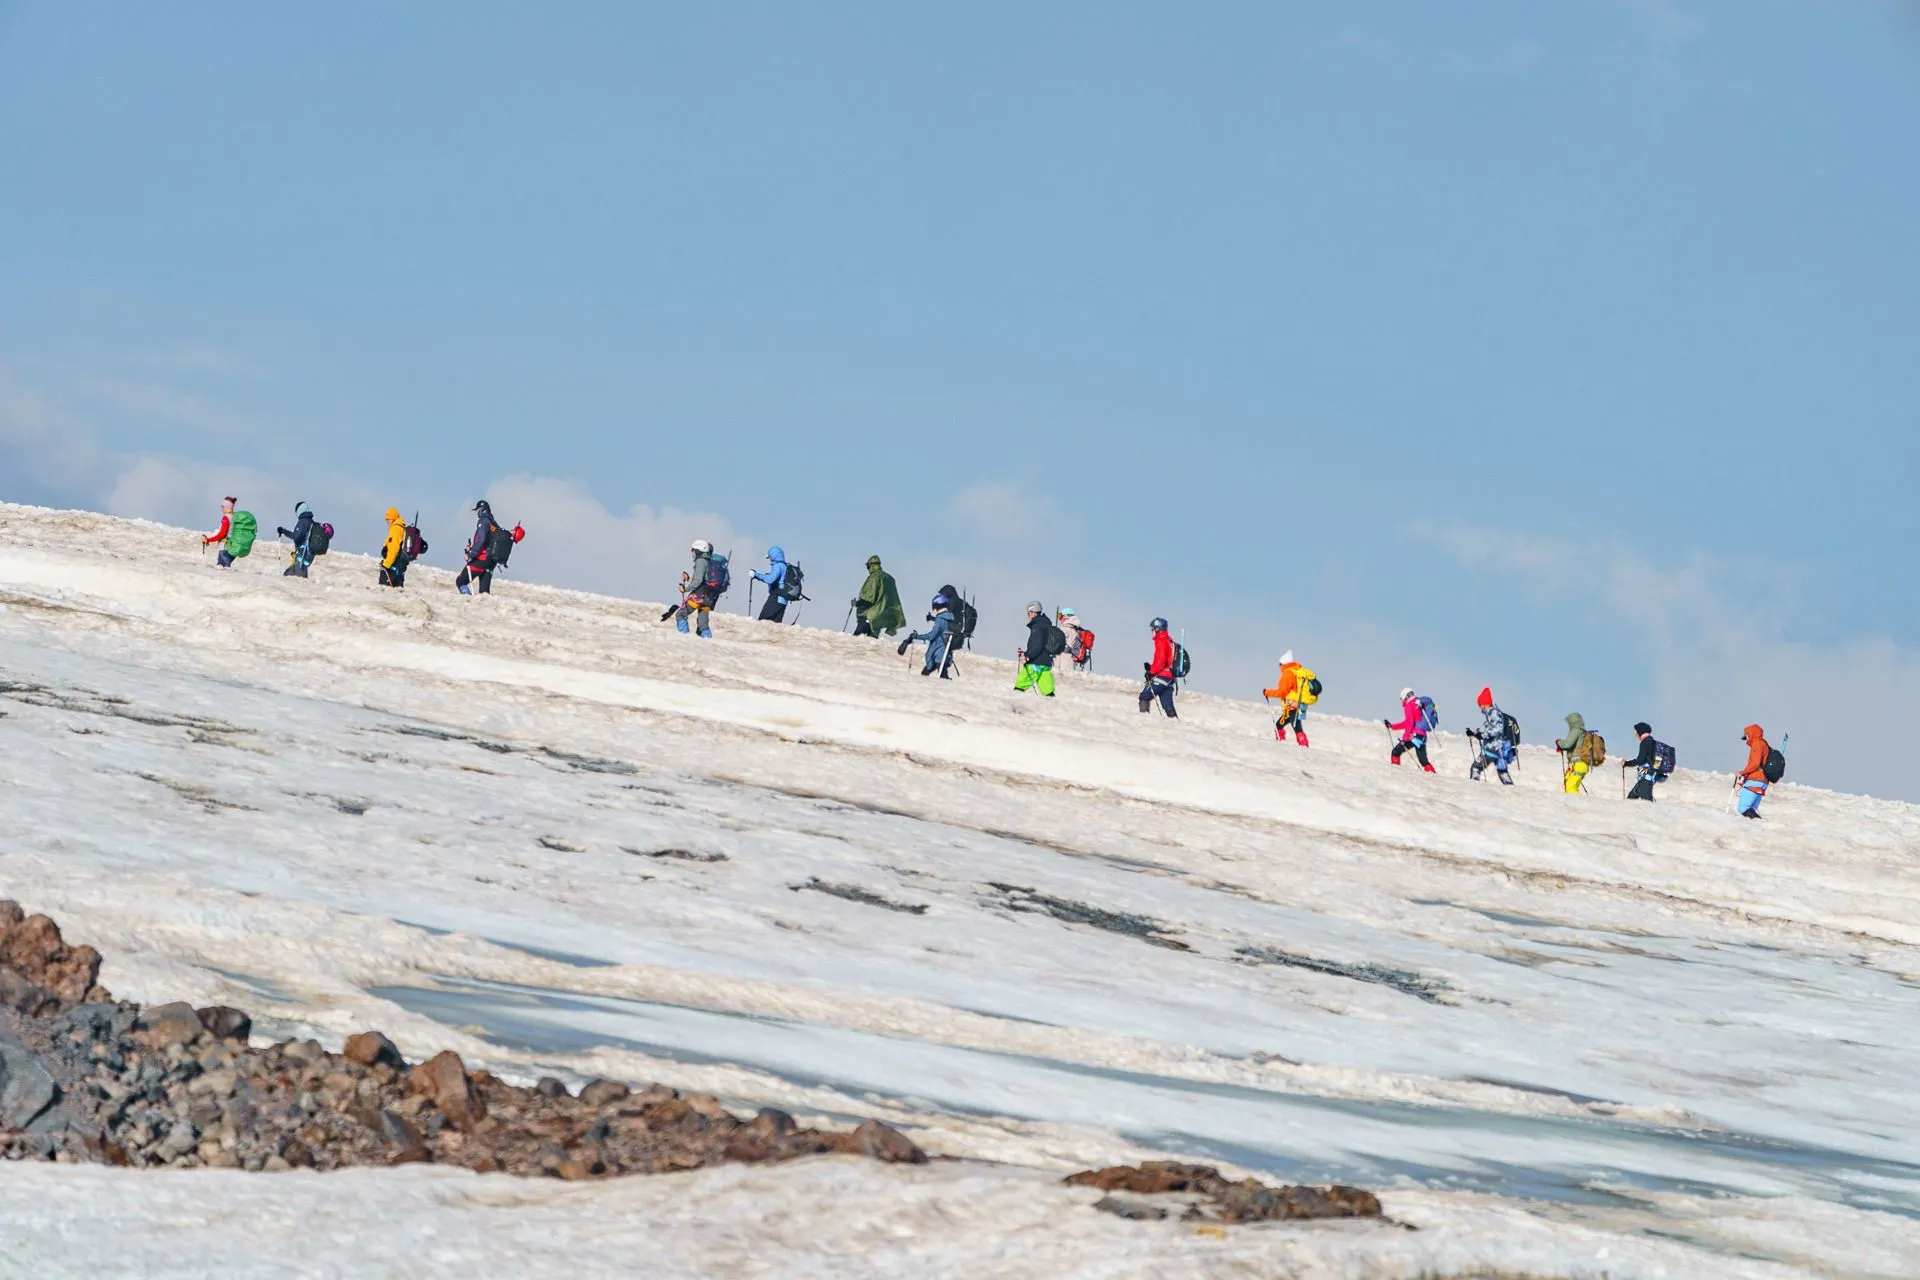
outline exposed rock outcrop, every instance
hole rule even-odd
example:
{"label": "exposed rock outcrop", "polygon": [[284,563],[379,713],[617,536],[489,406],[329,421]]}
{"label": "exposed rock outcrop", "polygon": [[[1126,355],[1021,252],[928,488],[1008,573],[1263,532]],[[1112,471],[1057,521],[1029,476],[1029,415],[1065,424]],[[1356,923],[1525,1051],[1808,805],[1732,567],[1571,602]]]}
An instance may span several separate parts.
{"label": "exposed rock outcrop", "polygon": [[730,1161],[762,1162],[835,1151],[912,1164],[927,1158],[904,1134],[873,1120],[848,1133],[808,1130],[770,1109],[743,1121],[711,1095],[685,1094],[656,1083],[636,1092],[620,1082],[595,1080],[574,1097],[558,1079],[523,1088],[469,1068],[450,1050],[410,1067],[388,1037],[372,1031],[355,1035],[335,1054],[310,1039],[253,1047],[247,1014],[221,1005],[197,1010],[181,1002],[147,1007],[116,1001],[97,983],[100,956],[91,947],[68,947],[53,922],[0,902],[0,1157],[106,1161],[140,1167],[336,1168],[429,1161],[489,1171],[578,1179],[694,1168]]}

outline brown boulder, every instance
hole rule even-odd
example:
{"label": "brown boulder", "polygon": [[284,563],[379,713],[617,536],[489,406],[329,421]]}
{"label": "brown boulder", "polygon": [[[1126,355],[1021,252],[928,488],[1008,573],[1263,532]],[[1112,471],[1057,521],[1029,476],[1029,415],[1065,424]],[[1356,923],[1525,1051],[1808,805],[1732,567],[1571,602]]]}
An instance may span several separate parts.
{"label": "brown boulder", "polygon": [[428,1098],[440,1112],[455,1124],[464,1128],[484,1117],[486,1113],[485,1104],[473,1090],[462,1060],[452,1050],[445,1050],[412,1069],[407,1078],[410,1091]]}
{"label": "brown boulder", "polygon": [[390,1039],[378,1031],[367,1031],[350,1036],[343,1046],[342,1055],[351,1061],[363,1066],[370,1067],[383,1063],[397,1069],[406,1066],[403,1057]]}
{"label": "brown boulder", "polygon": [[150,1047],[159,1048],[174,1044],[189,1044],[204,1034],[205,1029],[198,1015],[191,1005],[177,1001],[147,1008],[135,1023],[135,1036]]}
{"label": "brown boulder", "polygon": [[10,900],[0,900],[0,968],[13,970],[28,981],[51,992],[66,1007],[85,1002],[96,986],[101,957],[92,946],[67,947],[55,922],[43,915],[25,916],[18,904]]}
{"label": "brown boulder", "polygon": [[855,1129],[854,1136],[862,1151],[872,1158],[892,1163],[925,1163],[927,1155],[904,1135],[889,1125],[876,1120],[868,1120]]}
{"label": "brown boulder", "polygon": [[582,1088],[579,1095],[580,1101],[593,1108],[598,1108],[627,1099],[631,1094],[630,1087],[620,1082],[604,1079],[596,1079]]}
{"label": "brown boulder", "polygon": [[197,1016],[205,1032],[216,1039],[235,1041],[245,1045],[251,1034],[251,1017],[239,1009],[222,1005],[214,1005],[197,1010]]}

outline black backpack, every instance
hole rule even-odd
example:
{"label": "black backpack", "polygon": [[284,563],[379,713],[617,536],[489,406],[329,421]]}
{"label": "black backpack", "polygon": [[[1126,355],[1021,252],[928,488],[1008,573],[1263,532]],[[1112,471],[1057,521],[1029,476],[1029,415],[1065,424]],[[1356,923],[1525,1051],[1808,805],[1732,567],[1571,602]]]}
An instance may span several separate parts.
{"label": "black backpack", "polygon": [[809,599],[803,594],[804,572],[798,564],[786,563],[777,593],[789,601],[797,601]]}
{"label": "black backpack", "polygon": [[1519,723],[1515,717],[1502,711],[1503,727],[1507,740],[1516,747],[1521,744],[1521,733]]}
{"label": "black backpack", "polygon": [[1182,644],[1175,641],[1172,668],[1174,679],[1185,680],[1190,676],[1190,658],[1187,648]]}
{"label": "black backpack", "polygon": [[1783,778],[1786,767],[1786,759],[1783,752],[1779,748],[1770,748],[1763,766],[1763,775],[1767,783],[1771,784],[1779,782]]}
{"label": "black backpack", "polygon": [[952,585],[945,585],[939,591],[947,597],[953,618],[950,634],[953,647],[965,647],[974,634],[977,624],[977,609]]}
{"label": "black backpack", "polygon": [[1049,657],[1057,657],[1066,650],[1066,638],[1063,630],[1056,625],[1051,625],[1046,641],[1046,652]]}
{"label": "black backpack", "polygon": [[1656,780],[1665,781],[1677,768],[1675,750],[1669,745],[1657,740],[1654,742],[1653,769]]}
{"label": "black backpack", "polygon": [[316,520],[310,527],[307,544],[309,556],[316,558],[327,554],[333,534],[333,526]]}
{"label": "black backpack", "polygon": [[1308,682],[1308,690],[1312,697],[1317,700],[1324,693],[1324,687],[1320,679],[1316,677],[1311,677]]}
{"label": "black backpack", "polygon": [[486,549],[488,562],[494,568],[504,567],[508,562],[514,543],[512,532],[495,523],[490,530]]}

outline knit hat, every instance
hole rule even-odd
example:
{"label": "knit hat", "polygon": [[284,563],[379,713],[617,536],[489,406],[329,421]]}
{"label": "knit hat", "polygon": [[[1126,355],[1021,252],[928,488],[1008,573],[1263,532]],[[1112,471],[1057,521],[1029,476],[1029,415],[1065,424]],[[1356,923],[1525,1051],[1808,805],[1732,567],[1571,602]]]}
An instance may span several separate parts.
{"label": "knit hat", "polygon": [[1484,687],[1477,696],[1476,702],[1479,707],[1483,709],[1490,708],[1493,704],[1494,699],[1489,687]]}
{"label": "knit hat", "polygon": [[1290,648],[1282,654],[1279,661],[1282,666],[1286,665],[1295,661],[1293,652]]}
{"label": "knit hat", "polygon": [[1643,736],[1650,735],[1652,731],[1650,725],[1645,722],[1637,722],[1633,727],[1635,734]]}

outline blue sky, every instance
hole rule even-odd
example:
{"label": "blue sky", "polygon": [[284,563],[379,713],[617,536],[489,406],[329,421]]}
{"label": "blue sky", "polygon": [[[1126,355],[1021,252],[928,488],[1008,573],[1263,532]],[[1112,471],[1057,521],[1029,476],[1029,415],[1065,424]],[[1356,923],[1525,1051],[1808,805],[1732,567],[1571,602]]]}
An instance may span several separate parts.
{"label": "blue sky", "polygon": [[1746,720],[1793,732],[1800,779],[1918,800],[1903,715],[1920,679],[1911,488],[1920,471],[1919,20],[1902,4],[1659,0],[1357,5],[638,5],[0,5],[0,481],[5,497],[204,523],[227,485],[269,516],[300,496],[369,548],[387,502],[432,513],[437,560],[453,562],[460,509],[490,491],[527,516],[526,576],[661,599],[691,530],[753,555],[776,540],[807,564],[819,624],[838,625],[867,553],[880,552],[914,600],[954,574],[982,591],[993,648],[1013,649],[1020,600],[1073,603],[1099,627],[1111,670],[1129,669],[1153,612],[1187,627],[1203,689],[1255,693],[1287,646],[1323,672],[1333,711],[1384,715],[1402,682],[1432,689],[1459,725],[1488,680],[1538,741],[1574,708],[1624,746],[1632,719],[1651,719],[1693,765],[1732,767]]}

